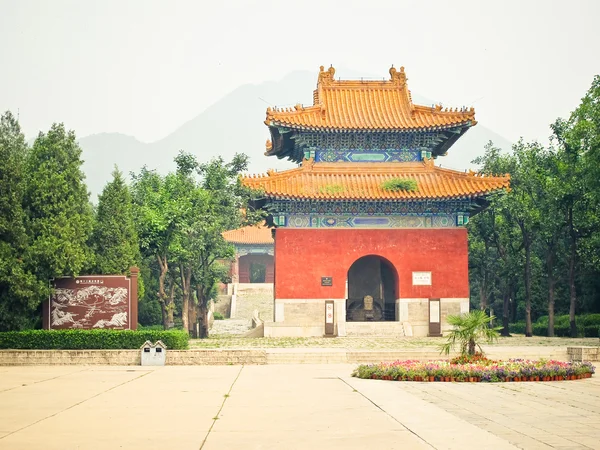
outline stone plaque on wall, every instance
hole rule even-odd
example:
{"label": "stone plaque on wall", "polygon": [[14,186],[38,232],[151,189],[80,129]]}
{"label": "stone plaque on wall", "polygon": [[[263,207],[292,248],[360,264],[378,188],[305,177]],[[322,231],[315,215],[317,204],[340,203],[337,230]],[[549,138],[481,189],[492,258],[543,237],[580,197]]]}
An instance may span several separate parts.
{"label": "stone plaque on wall", "polygon": [[412,272],[412,284],[416,286],[417,285],[432,285],[432,279],[431,272]]}

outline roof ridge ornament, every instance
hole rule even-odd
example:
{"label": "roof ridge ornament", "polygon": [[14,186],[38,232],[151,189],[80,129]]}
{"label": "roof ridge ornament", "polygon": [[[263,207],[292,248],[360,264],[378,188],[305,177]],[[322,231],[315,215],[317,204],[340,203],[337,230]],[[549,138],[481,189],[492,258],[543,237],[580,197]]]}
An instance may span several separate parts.
{"label": "roof ridge ornament", "polygon": [[319,76],[318,83],[324,85],[329,85],[334,82],[335,69],[331,64],[330,68],[325,71],[324,66],[320,66],[320,71]]}
{"label": "roof ridge ornament", "polygon": [[394,83],[399,85],[399,87],[404,87],[406,83],[407,79],[405,72],[404,66],[401,66],[399,71],[392,65],[389,71],[391,77],[390,81]]}
{"label": "roof ridge ornament", "polygon": [[315,159],[312,157],[308,159],[304,158],[302,162],[302,166],[301,166],[303,171],[307,171],[311,172],[313,169],[315,163]]}

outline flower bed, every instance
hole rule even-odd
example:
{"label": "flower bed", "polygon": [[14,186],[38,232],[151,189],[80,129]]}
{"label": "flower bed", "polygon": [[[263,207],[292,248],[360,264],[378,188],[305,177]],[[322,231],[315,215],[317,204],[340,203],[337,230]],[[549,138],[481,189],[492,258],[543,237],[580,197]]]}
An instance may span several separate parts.
{"label": "flower bed", "polygon": [[359,378],[404,381],[450,381],[491,382],[544,381],[572,380],[591,377],[595,371],[595,367],[587,362],[577,362],[569,363],[551,360],[543,360],[537,361],[518,359],[511,359],[507,361],[495,361],[480,357],[473,361],[457,361],[457,359],[449,361],[418,361],[414,360],[398,361],[392,363],[364,364],[357,367],[351,375]]}

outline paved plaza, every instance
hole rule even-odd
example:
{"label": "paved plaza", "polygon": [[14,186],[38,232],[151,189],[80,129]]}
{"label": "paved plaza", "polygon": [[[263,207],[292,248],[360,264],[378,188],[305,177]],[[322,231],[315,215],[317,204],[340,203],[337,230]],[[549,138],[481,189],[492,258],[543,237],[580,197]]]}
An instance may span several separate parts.
{"label": "paved plaza", "polygon": [[0,449],[205,449],[444,449],[577,449],[600,448],[600,382],[597,377],[585,380],[541,383],[428,383],[361,380],[350,377],[352,365],[269,365],[263,366],[123,367],[0,367]]}

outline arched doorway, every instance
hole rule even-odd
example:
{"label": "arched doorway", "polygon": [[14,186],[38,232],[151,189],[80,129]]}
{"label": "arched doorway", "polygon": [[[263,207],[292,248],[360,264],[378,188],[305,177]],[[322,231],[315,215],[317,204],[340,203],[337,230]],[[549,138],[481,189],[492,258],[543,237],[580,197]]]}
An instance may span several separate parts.
{"label": "arched doorway", "polygon": [[239,257],[239,283],[273,283],[273,255],[255,254],[250,254]]}
{"label": "arched doorway", "polygon": [[396,297],[397,273],[393,265],[381,256],[369,255],[356,260],[348,271],[348,297],[346,301],[347,321],[396,321]]}

